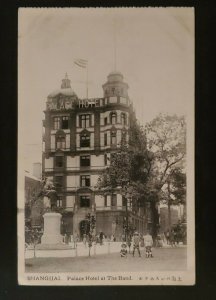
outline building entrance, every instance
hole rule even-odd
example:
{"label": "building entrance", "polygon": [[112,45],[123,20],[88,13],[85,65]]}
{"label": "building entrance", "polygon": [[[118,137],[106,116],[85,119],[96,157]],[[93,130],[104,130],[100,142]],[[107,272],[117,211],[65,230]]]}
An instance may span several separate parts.
{"label": "building entrance", "polygon": [[86,220],[82,220],[80,223],[79,227],[80,233],[80,238],[83,239],[83,235],[86,234],[88,234],[90,230],[88,221]]}

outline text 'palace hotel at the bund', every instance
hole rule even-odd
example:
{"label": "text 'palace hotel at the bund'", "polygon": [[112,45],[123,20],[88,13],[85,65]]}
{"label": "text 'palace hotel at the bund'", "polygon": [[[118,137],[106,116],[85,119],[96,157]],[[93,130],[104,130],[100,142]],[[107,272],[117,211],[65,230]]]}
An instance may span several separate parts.
{"label": "text 'palace hotel at the bund'", "polygon": [[[62,81],[61,88],[50,94],[47,99],[45,114],[45,120],[43,121],[44,131],[43,139],[44,145],[43,153],[42,170],[44,176],[53,181],[58,193],[58,206],[63,208],[63,214],[62,218],[63,228],[63,234],[64,232],[82,237],[83,233],[82,229],[85,221],[86,214],[89,213],[96,215],[96,233],[102,232],[107,236],[115,235],[117,241],[121,238],[124,231],[124,223],[126,211],[126,199],[117,191],[112,195],[107,194],[101,195],[96,187],[98,178],[102,170],[108,166],[111,153],[115,151],[120,144],[123,136],[128,142],[130,125],[135,116],[131,101],[128,96],[128,84],[123,81],[123,75],[118,72],[113,72],[108,75],[107,81],[103,86],[103,98],[83,99],[79,99],[71,87],[70,81],[66,75]],[[151,223],[151,212],[148,207],[144,207],[134,210],[129,204],[128,209],[128,218],[134,229],[142,234]]]}

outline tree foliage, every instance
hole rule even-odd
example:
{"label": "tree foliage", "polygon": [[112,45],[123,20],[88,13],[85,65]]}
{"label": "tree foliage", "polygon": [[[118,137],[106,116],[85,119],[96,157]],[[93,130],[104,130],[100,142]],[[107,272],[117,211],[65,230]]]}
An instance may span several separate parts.
{"label": "tree foliage", "polygon": [[147,139],[147,148],[151,154],[149,161],[150,167],[149,173],[148,180],[149,185],[153,187],[154,190],[159,192],[162,188],[167,182],[170,176],[176,168],[184,170],[184,162],[186,151],[186,128],[185,121],[184,117],[180,117],[175,115],[163,115],[161,114],[150,122],[146,124],[145,131]]}
{"label": "tree foliage", "polygon": [[[116,189],[120,189],[122,195],[132,200],[132,204],[140,206],[144,206],[146,201],[150,202],[150,206],[152,211],[155,226],[158,222],[157,204],[161,201],[161,196],[166,194],[164,193],[168,183],[172,183],[172,193],[176,201],[185,201],[186,185],[186,178],[184,170],[184,162],[186,151],[186,127],[184,117],[165,115],[160,114],[150,122],[146,124],[144,128],[136,122],[131,122],[129,133],[129,143],[122,141],[120,146],[113,154],[111,152],[110,163],[100,176],[98,182],[97,186],[102,192],[113,193]],[[155,235],[157,229],[155,228]]]}

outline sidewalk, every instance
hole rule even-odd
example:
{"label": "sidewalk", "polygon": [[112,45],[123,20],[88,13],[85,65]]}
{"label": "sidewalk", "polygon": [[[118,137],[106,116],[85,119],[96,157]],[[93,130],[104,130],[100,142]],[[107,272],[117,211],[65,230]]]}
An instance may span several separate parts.
{"label": "sidewalk", "polygon": [[119,253],[102,254],[83,257],[39,257],[27,259],[25,268],[26,272],[34,273],[35,272],[53,273],[58,272],[126,272],[167,271],[182,271],[187,269],[187,249],[184,247],[174,248],[153,248],[153,258],[145,258],[145,250],[141,247],[141,257],[139,257],[137,251],[134,258],[132,254],[128,254],[126,258],[121,258]]}

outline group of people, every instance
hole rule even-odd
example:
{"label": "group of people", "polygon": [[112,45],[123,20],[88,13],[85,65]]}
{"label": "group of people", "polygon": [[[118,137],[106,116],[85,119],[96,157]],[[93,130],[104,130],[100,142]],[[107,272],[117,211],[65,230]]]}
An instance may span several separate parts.
{"label": "group of people", "polygon": [[[134,258],[136,249],[140,258],[141,257],[140,248],[141,238],[138,232],[135,232],[133,236],[131,242],[129,239],[128,243],[124,242],[121,245],[120,256],[123,257],[127,257],[127,252],[128,254],[127,247],[129,247],[129,251],[132,243],[133,249],[132,255]],[[144,245],[145,249],[145,256],[148,258],[153,257],[152,250],[153,243],[153,239],[149,232],[147,232],[147,234],[143,236]]]}
{"label": "group of people", "polygon": [[163,237],[164,241],[168,244],[166,245],[169,245],[173,247],[177,246],[179,244],[180,240],[178,233],[174,230],[166,230],[168,231],[164,232]]}

